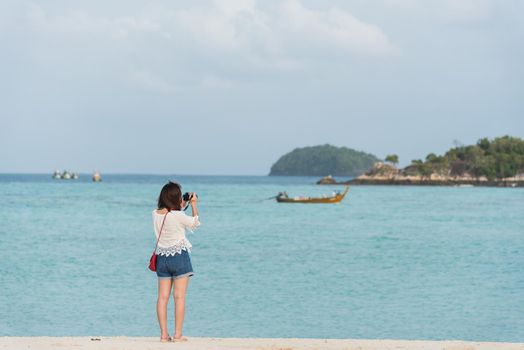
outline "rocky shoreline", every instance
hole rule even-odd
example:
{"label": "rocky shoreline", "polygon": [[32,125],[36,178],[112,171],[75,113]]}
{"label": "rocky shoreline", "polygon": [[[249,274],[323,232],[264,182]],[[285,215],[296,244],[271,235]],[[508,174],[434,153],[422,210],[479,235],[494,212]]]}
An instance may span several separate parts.
{"label": "rocky shoreline", "polygon": [[510,187],[524,187],[524,174],[519,174],[513,177],[497,179],[488,179],[485,177],[475,177],[469,174],[465,173],[459,175],[455,174],[439,174],[433,173],[426,176],[409,173],[409,168],[399,169],[390,164],[380,162],[375,164],[372,169],[354,179],[346,181],[337,181],[330,176],[326,176],[318,181],[317,184],[334,185],[407,185],[430,186],[459,186]]}
{"label": "rocky shoreline", "polygon": [[357,178],[352,180],[344,182],[339,182],[336,184],[345,185],[409,185],[432,186],[474,186],[497,187],[524,187],[524,181],[503,180],[487,181],[489,180],[483,181],[476,179],[472,179],[464,180],[466,179],[457,180],[453,179],[441,180],[435,180],[424,178],[415,179],[407,178],[383,179],[361,179]]}

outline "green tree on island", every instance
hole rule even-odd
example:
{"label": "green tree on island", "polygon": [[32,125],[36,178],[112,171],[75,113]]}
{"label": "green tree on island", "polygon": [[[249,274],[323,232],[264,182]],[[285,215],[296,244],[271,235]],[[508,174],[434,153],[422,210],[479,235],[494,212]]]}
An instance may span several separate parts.
{"label": "green tree on island", "polygon": [[455,142],[455,146],[449,150],[442,156],[438,156],[433,153],[428,154],[425,161],[419,160],[413,160],[411,165],[406,168],[409,173],[413,175],[417,175],[428,176],[432,174],[438,174],[456,176],[463,176],[484,177],[490,180],[500,179],[514,176],[524,173],[524,140],[516,137],[506,136],[496,138],[491,141],[487,138],[480,139],[476,144],[470,145],[465,145]]}
{"label": "green tree on island", "polygon": [[355,150],[345,147],[337,147],[328,144],[317,146],[298,148],[282,156],[271,168],[269,175],[316,176],[324,176],[330,174],[334,176],[357,176],[371,168],[379,159],[374,155]]}
{"label": "green tree on island", "polygon": [[399,158],[398,155],[394,154],[391,154],[386,156],[385,161],[391,163],[396,166],[399,162]]}

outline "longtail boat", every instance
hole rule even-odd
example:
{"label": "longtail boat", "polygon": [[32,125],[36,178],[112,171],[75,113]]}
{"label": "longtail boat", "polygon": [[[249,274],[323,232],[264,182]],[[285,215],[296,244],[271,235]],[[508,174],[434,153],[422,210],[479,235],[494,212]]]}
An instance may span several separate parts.
{"label": "longtail boat", "polygon": [[332,196],[326,197],[290,197],[284,192],[279,193],[276,197],[277,202],[282,203],[305,203],[303,204],[311,203],[326,204],[333,203],[337,203],[341,202],[349,190],[349,186],[346,186],[343,192],[336,193]]}

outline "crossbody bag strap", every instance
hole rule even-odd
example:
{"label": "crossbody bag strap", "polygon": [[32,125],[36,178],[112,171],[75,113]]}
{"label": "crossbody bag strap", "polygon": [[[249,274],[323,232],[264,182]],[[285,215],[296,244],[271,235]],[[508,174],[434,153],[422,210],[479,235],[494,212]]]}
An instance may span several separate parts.
{"label": "crossbody bag strap", "polygon": [[166,218],[170,211],[168,209],[168,211],[165,215],[162,223],[158,238],[157,239],[156,245],[154,250],[153,253],[157,253],[156,252],[158,246],[159,240],[161,236],[164,225]]}

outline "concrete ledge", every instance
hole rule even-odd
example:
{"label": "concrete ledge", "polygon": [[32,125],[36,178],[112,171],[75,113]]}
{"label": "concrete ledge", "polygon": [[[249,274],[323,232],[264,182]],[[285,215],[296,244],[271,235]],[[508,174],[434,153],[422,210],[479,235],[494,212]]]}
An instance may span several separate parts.
{"label": "concrete ledge", "polygon": [[143,349],[154,350],[159,349],[202,350],[206,349],[221,350],[228,349],[241,350],[387,350],[524,350],[524,343],[480,342],[460,341],[388,340],[342,339],[279,339],[249,338],[198,338],[188,337],[189,341],[182,343],[160,343],[158,338],[142,337],[101,337],[93,336],[91,337],[0,337],[0,349],[12,350],[25,349],[37,349],[41,350],[54,349],[68,349],[135,350]]}

